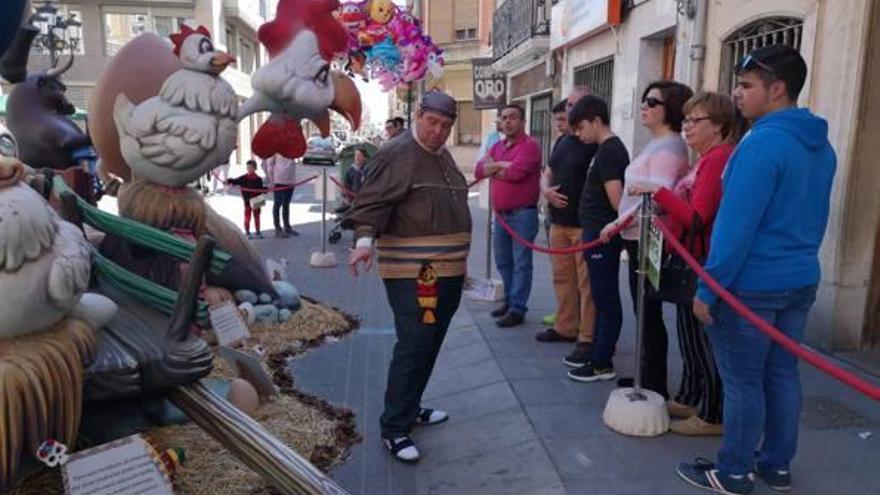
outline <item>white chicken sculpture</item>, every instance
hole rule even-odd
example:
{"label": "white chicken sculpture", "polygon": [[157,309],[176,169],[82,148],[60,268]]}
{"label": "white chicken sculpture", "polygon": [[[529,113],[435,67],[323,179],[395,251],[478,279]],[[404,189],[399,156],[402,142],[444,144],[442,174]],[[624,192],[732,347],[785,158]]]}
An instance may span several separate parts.
{"label": "white chicken sculpture", "polygon": [[169,76],[163,84],[159,93],[135,106],[124,94],[119,94],[114,105],[114,118],[120,138],[120,148],[123,157],[137,178],[165,186],[182,187],[227,161],[235,145],[237,132],[237,98],[232,87],[218,75],[235,59],[231,55],[215,50],[209,31],[203,26],[193,29],[184,25],[181,33],[170,36],[175,46],[174,52],[180,59],[184,68]]}
{"label": "white chicken sculpture", "polygon": [[[107,318],[92,318],[89,314],[91,310],[79,305],[88,286],[91,272],[91,248],[81,231],[72,224],[63,220],[39,194],[22,181],[25,171],[24,165],[14,158],[0,157],[0,291],[4,300],[0,312],[0,339],[22,336],[44,331],[78,309],[86,321],[106,323]],[[106,299],[95,294],[95,298]]]}
{"label": "white chicken sculpture", "polygon": [[344,74],[330,70],[330,62],[337,53],[344,52],[347,41],[347,31],[332,15],[339,6],[338,0],[279,0],[275,19],[261,26],[258,37],[269,53],[270,61],[256,71],[252,77],[253,96],[240,106],[238,113],[239,121],[256,112],[267,111],[273,113],[254,138],[252,148],[257,157],[267,158],[277,153],[290,158],[298,158],[304,154],[306,145],[300,122],[304,117],[316,123],[324,136],[330,133],[330,119],[328,108],[342,114],[357,130],[361,116],[361,100],[354,83]]}

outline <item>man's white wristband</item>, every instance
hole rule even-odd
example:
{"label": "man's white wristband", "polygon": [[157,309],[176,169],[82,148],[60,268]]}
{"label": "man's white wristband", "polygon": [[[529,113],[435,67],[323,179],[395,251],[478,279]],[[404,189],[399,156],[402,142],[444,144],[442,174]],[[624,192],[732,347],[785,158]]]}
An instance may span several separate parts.
{"label": "man's white wristband", "polygon": [[372,248],[374,239],[372,237],[366,236],[360,238],[356,241],[355,248]]}

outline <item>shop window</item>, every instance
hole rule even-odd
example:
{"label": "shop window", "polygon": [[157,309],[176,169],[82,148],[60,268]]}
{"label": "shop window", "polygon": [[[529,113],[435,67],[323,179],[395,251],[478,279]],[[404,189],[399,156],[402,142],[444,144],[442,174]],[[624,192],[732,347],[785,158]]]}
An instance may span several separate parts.
{"label": "shop window", "polygon": [[458,145],[479,145],[481,142],[481,113],[473,108],[473,102],[457,102],[458,112],[456,139]]}
{"label": "shop window", "polygon": [[455,32],[455,37],[456,41],[464,41],[469,40],[476,39],[477,36],[477,32],[475,28],[470,28],[468,29],[457,29]]}
{"label": "shop window", "polygon": [[609,108],[612,108],[612,90],[614,66],[614,57],[595,62],[575,69],[574,74],[574,86],[585,86],[590,89],[592,94],[605,100]]}
{"label": "shop window", "polygon": [[193,20],[181,15],[166,14],[169,9],[161,9],[155,10],[147,7],[135,8],[114,7],[105,8],[103,15],[103,22],[105,37],[105,53],[108,57],[116,54],[127,42],[141,34],[148,32],[153,33],[170,43],[169,35],[179,32],[182,25],[188,23],[192,24]]}
{"label": "shop window", "polygon": [[803,29],[803,23],[801,19],[786,17],[772,17],[756,21],[740,29],[724,41],[722,58],[721,91],[729,94],[736,84],[735,67],[747,54],[762,47],[780,44],[786,44],[800,51]]}

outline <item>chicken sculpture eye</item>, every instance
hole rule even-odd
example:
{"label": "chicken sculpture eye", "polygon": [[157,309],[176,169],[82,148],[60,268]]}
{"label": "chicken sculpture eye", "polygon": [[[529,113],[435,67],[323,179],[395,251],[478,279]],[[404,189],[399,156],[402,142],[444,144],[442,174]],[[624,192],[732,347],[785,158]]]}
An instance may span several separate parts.
{"label": "chicken sculpture eye", "polygon": [[327,84],[330,68],[330,64],[324,64],[315,76],[313,80],[320,83],[325,85]]}
{"label": "chicken sculpture eye", "polygon": [[199,46],[199,53],[202,54],[212,52],[214,51],[213,44],[209,39],[205,38],[200,41]]}

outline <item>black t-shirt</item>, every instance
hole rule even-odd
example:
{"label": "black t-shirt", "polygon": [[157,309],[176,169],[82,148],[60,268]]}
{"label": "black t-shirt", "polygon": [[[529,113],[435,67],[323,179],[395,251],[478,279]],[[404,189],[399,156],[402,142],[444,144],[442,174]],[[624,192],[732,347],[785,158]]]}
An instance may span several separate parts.
{"label": "black t-shirt", "polygon": [[560,185],[558,191],[568,197],[568,205],[564,208],[556,208],[551,205],[548,207],[552,224],[573,227],[580,227],[578,213],[580,198],[585,184],[590,163],[598,147],[596,144],[585,144],[577,137],[570,135],[566,135],[559,138],[553,148],[549,161],[549,166],[552,172],[552,181],[550,185]]}
{"label": "black t-shirt", "polygon": [[616,135],[600,143],[590,166],[579,205],[579,217],[582,228],[586,230],[598,230],[616,219],[618,215],[617,211],[612,207],[605,190],[605,183],[614,180],[624,181],[624,172],[630,161],[629,155],[624,145]]}

